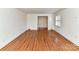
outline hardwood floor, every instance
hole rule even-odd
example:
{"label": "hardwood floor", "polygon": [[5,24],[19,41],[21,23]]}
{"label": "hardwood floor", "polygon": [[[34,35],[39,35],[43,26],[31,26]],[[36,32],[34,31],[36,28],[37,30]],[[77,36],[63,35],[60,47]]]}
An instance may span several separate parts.
{"label": "hardwood floor", "polygon": [[49,31],[45,29],[41,29],[36,31],[34,30],[29,30],[25,32],[13,41],[11,42],[7,45],[0,50],[2,51],[78,51],[79,49],[79,47],[74,44],[66,39],[58,33],[54,31]]}

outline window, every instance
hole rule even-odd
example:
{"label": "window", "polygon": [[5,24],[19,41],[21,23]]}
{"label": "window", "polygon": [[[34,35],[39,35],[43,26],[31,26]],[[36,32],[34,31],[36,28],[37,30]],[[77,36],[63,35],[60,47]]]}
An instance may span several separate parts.
{"label": "window", "polygon": [[61,27],[61,17],[60,16],[56,16],[56,22],[55,24],[57,27]]}

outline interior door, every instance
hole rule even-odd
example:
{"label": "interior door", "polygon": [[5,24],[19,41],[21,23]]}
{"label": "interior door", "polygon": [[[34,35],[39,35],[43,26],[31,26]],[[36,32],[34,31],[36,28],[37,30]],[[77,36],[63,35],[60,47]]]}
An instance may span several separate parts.
{"label": "interior door", "polygon": [[38,16],[38,28],[48,28],[48,16]]}

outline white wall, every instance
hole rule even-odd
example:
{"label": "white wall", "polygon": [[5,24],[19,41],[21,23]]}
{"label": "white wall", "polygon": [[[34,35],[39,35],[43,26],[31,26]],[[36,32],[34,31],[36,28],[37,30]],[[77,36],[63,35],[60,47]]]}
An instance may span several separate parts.
{"label": "white wall", "polygon": [[79,9],[77,8],[67,8],[69,9],[65,9],[60,11],[56,13],[56,15],[60,15],[61,16],[62,24],[61,22],[61,27],[59,28],[55,27],[55,30],[62,34],[64,36],[71,41],[77,45],[79,45]]}
{"label": "white wall", "polygon": [[0,11],[0,48],[1,48],[11,41],[22,33],[26,30],[26,24],[27,26],[26,21],[26,14],[25,14],[20,11],[16,9],[8,8],[1,8]]}
{"label": "white wall", "polygon": [[29,29],[29,28],[33,30],[37,30],[37,27],[38,23],[37,25],[38,21],[38,16],[48,16],[48,29],[51,30],[49,29],[54,29],[54,21],[53,14],[27,14],[27,29]]}
{"label": "white wall", "polygon": [[35,29],[37,29],[37,16],[34,14],[27,14],[27,29],[37,30]]}

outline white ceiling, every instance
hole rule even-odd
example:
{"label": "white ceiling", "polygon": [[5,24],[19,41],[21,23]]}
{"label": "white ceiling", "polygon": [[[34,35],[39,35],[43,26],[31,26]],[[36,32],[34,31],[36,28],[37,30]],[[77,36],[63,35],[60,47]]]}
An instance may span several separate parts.
{"label": "white ceiling", "polygon": [[20,10],[26,13],[54,13],[59,10],[63,8],[18,8],[18,10]]}

